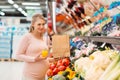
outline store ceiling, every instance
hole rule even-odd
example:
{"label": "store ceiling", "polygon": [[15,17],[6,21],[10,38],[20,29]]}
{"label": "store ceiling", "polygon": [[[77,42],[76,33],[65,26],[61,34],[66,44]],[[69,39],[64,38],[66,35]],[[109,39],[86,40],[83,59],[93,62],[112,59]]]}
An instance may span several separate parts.
{"label": "store ceiling", "polygon": [[[42,12],[45,16],[47,12],[46,11],[46,0],[0,0],[0,16],[16,16],[23,17],[27,15],[28,13],[27,12],[31,10],[40,11],[41,14]],[[29,3],[29,5],[28,5],[24,3]],[[33,5],[34,3],[37,5]],[[30,4],[31,2],[32,4],[32,5]],[[18,5],[15,5],[16,4]]]}

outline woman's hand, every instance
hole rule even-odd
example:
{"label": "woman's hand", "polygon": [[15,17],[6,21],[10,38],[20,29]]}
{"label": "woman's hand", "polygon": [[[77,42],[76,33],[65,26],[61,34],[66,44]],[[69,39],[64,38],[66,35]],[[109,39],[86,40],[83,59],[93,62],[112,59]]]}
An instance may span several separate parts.
{"label": "woman's hand", "polygon": [[42,57],[42,55],[40,54],[38,55],[34,58],[35,63],[37,61],[38,61],[46,59],[48,57]]}
{"label": "woman's hand", "polygon": [[35,62],[38,61],[40,61],[40,54],[38,55],[34,58]]}
{"label": "woman's hand", "polygon": [[47,59],[47,57],[43,57],[41,54],[39,58],[42,60]]}

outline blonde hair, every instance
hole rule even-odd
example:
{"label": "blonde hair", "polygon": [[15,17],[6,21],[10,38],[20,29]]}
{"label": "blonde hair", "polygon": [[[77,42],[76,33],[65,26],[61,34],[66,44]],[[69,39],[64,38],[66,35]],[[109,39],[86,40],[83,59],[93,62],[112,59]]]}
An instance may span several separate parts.
{"label": "blonde hair", "polygon": [[32,32],[34,29],[35,28],[31,25],[33,24],[37,21],[38,18],[44,20],[46,22],[45,18],[40,14],[36,14],[32,16],[31,24],[29,31],[30,32]]}

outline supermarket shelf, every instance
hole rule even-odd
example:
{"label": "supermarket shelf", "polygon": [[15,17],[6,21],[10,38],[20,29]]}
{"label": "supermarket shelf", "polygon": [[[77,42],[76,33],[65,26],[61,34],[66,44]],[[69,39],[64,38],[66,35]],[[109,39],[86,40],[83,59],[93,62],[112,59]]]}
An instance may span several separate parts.
{"label": "supermarket shelf", "polygon": [[0,62],[22,62],[20,61],[15,59],[7,58],[0,58]]}
{"label": "supermarket shelf", "polygon": [[92,41],[103,42],[117,45],[120,45],[120,37],[108,37],[96,36],[80,36],[81,39],[84,39],[88,42]]}

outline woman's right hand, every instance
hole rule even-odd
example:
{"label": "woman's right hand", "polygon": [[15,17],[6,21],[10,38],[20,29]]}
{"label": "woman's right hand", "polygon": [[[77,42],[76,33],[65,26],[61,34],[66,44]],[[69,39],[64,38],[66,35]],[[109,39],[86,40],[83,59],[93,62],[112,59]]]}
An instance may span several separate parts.
{"label": "woman's right hand", "polygon": [[47,59],[47,57],[43,57],[41,54],[39,58],[42,60]]}
{"label": "woman's right hand", "polygon": [[35,62],[40,60],[40,54],[38,55],[34,58]]}

